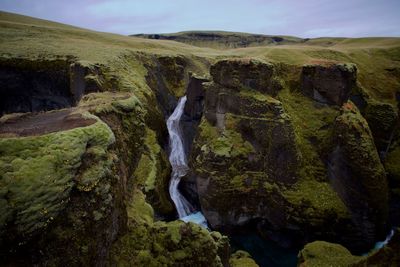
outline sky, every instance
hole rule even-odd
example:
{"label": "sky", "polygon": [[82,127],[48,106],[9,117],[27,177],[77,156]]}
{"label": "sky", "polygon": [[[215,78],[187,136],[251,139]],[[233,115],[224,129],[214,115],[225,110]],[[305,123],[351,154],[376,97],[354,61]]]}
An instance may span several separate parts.
{"label": "sky", "polygon": [[169,33],[192,30],[218,30],[255,33],[274,35],[291,35],[305,38],[326,37],[400,36],[400,0],[219,0],[146,0],[142,1],[134,0],[67,0],[63,1],[51,0],[0,0],[0,10],[46,19],[94,30],[124,34],[151,33]]}

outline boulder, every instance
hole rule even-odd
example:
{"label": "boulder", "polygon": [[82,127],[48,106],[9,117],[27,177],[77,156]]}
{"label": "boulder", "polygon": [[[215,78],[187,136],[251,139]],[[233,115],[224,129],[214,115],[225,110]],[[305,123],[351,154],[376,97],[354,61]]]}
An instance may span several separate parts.
{"label": "boulder", "polygon": [[303,66],[301,76],[301,89],[304,94],[319,102],[336,105],[341,105],[347,101],[353,88],[356,86],[357,76],[357,67],[353,64],[348,63],[344,64],[327,64],[307,65]]}
{"label": "boulder", "polygon": [[230,259],[229,262],[231,267],[258,267],[259,265],[251,258],[250,254],[245,251],[238,250],[233,254],[232,254]]}
{"label": "boulder", "polygon": [[363,258],[359,256],[353,256],[346,248],[341,245],[333,243],[322,241],[315,241],[308,244],[299,252],[298,257],[298,267],[311,267],[328,266],[347,267],[352,266]]}

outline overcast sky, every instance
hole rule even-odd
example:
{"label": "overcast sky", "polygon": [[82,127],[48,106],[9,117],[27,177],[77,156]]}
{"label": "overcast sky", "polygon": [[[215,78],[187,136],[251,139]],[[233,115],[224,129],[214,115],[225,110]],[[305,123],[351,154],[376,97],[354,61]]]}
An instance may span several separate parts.
{"label": "overcast sky", "polygon": [[304,37],[339,36],[348,37],[377,36],[400,36],[400,0],[219,0],[143,0],[67,0],[63,1],[51,0],[0,0],[0,10],[32,16],[96,30],[124,34],[147,33],[166,33],[190,30],[219,30],[269,34],[290,35]]}

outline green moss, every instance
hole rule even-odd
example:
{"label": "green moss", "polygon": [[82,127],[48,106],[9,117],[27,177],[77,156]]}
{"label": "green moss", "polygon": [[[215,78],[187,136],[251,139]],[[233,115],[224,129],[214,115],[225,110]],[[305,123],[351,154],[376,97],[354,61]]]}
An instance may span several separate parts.
{"label": "green moss", "polygon": [[395,183],[400,184],[400,146],[398,146],[388,154],[385,160],[384,165],[389,177],[395,182]]}
{"label": "green moss", "polygon": [[154,215],[154,212],[152,206],[146,202],[145,197],[145,195],[139,190],[134,190],[132,199],[128,202],[127,207],[127,211],[129,223],[131,225],[138,225],[142,224],[146,225],[148,224],[152,224]]}
{"label": "green moss", "polygon": [[266,94],[264,94],[255,90],[253,90],[249,88],[242,88],[240,91],[240,95],[247,98],[253,98],[257,100],[258,101],[265,102],[269,104],[273,103],[278,104],[280,104],[280,101]]}
{"label": "green moss", "polygon": [[172,211],[173,207],[170,201],[167,189],[170,176],[170,170],[168,161],[165,153],[158,144],[156,134],[153,130],[146,128],[144,141],[145,149],[142,154],[134,173],[135,185],[143,188],[144,192],[147,196],[149,201],[158,212],[167,213]]}
{"label": "green moss", "polygon": [[230,266],[233,267],[256,267],[259,265],[251,258],[250,254],[244,251],[239,250],[232,254],[228,264],[232,265]]}
{"label": "green moss", "polygon": [[205,152],[206,151],[211,152],[218,156],[228,158],[233,157],[246,156],[250,153],[254,152],[254,149],[249,142],[245,141],[240,134],[234,128],[234,118],[227,115],[227,120],[225,129],[219,133],[216,128],[211,126],[207,120],[203,118],[199,126],[200,133],[206,144],[203,145],[201,149]]}
{"label": "green moss", "polygon": [[291,121],[294,128],[296,144],[301,154],[301,162],[302,166],[300,170],[300,175],[303,179],[307,179],[319,181],[327,181],[327,171],[325,165],[322,161],[321,158],[327,155],[332,149],[332,135],[333,131],[332,126],[336,117],[340,111],[334,107],[317,105],[311,100],[296,91],[291,92],[287,89],[280,91],[279,96],[287,113],[290,115]]}
{"label": "green moss", "polygon": [[139,225],[132,229],[124,236],[117,241],[112,248],[110,262],[119,266],[187,266],[191,265],[196,266],[222,266],[220,259],[217,254],[217,246],[208,231],[192,223],[187,224],[180,221],[175,221],[169,223],[159,222],[143,227]]}
{"label": "green moss", "polygon": [[322,241],[316,241],[306,245],[304,249],[300,251],[299,256],[299,264],[302,266],[317,267],[324,266],[347,267],[360,261],[364,257],[353,256],[347,249],[340,245],[326,242]]}
{"label": "green moss", "polygon": [[[62,132],[58,132],[40,136],[17,138],[1,138],[0,143],[0,182],[2,195],[8,200],[1,207],[1,228],[5,227],[7,223],[13,221],[21,234],[29,234],[45,226],[58,215],[61,210],[66,207],[72,187],[76,185],[79,190],[90,191],[107,172],[110,165],[110,159],[105,156],[105,152],[110,144],[115,143],[115,138],[109,127],[98,119],[98,122],[86,127],[77,128]],[[86,154],[96,157],[97,161],[87,169],[82,161]],[[83,173],[77,173],[78,169],[83,169]],[[91,118],[98,118],[87,114]]]}
{"label": "green moss", "polygon": [[[337,194],[328,183],[309,180],[300,180],[294,187],[284,191],[282,193],[288,202],[298,209],[298,211],[302,210],[302,216],[308,219],[310,224],[319,223],[318,220],[324,218],[330,218],[334,217],[345,218],[350,216],[346,207]],[[311,219],[316,217],[317,221]]]}

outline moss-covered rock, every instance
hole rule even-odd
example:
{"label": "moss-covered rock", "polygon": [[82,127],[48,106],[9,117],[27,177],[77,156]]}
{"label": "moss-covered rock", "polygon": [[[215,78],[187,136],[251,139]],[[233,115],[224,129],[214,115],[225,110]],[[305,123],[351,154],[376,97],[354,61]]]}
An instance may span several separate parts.
{"label": "moss-covered rock", "polygon": [[304,65],[302,70],[301,81],[301,89],[304,94],[320,102],[325,103],[340,105],[348,100],[352,89],[356,87],[357,73],[357,69],[354,64],[347,63],[343,64],[326,64]]}
{"label": "moss-covered rock", "polygon": [[258,267],[259,265],[251,258],[250,254],[244,251],[238,250],[240,251],[237,251],[233,254],[232,255],[229,261],[230,266],[233,267]]}
{"label": "moss-covered rock", "polygon": [[348,238],[357,237],[358,241],[350,245],[353,249],[359,243],[361,250],[364,243],[364,250],[372,245],[378,238],[383,236],[384,231],[388,216],[388,189],[385,171],[379,158],[377,150],[375,146],[371,132],[366,121],[361,115],[356,107],[353,103],[349,102],[343,105],[341,115],[336,118],[334,138],[336,146],[330,157],[329,168],[330,177],[334,187],[348,208],[351,212],[353,222],[357,227]]}
{"label": "moss-covered rock", "polygon": [[400,196],[400,146],[397,146],[396,148],[391,151],[390,151],[385,160],[384,166],[388,176],[391,187],[392,192],[399,196]]}
{"label": "moss-covered rock", "polygon": [[[230,225],[239,225],[259,216],[269,208],[266,203],[269,199],[267,191],[264,187],[265,183],[285,182],[292,183],[295,178],[297,159],[295,147],[291,138],[292,132],[289,119],[284,112],[280,102],[270,97],[255,91],[253,95],[244,90],[240,94],[212,83],[206,90],[205,116],[199,126],[198,135],[195,140],[191,163],[196,173],[198,190],[202,209],[213,228]],[[230,209],[226,209],[228,205]]]}
{"label": "moss-covered rock", "polygon": [[[18,138],[2,138],[0,142],[1,170],[2,199],[4,203],[2,206],[1,231],[4,235],[8,227],[12,227],[17,235],[25,238],[43,228],[58,216],[68,203],[71,190],[74,186],[81,191],[90,191],[94,189],[99,181],[109,171],[112,160],[107,154],[108,146],[115,141],[115,137],[107,125],[99,120],[95,124],[85,127],[77,128],[64,132],[59,132],[41,136]],[[83,157],[89,157],[97,163],[78,171],[81,166]]]}
{"label": "moss-covered rock", "polygon": [[[2,253],[8,253],[9,260],[13,259],[15,253],[22,262],[26,256],[42,253],[40,264],[56,265],[67,262],[74,263],[87,262],[89,258],[104,258],[94,240],[99,240],[104,235],[86,233],[85,225],[98,230],[99,226],[108,221],[114,208],[115,202],[111,185],[114,183],[113,168],[115,161],[115,155],[110,153],[109,146],[115,142],[115,136],[109,127],[95,116],[88,114],[84,115],[96,119],[97,122],[89,126],[43,135],[17,138],[2,138],[0,142],[1,170],[0,180],[2,191],[1,241]],[[57,249],[62,249],[64,240],[70,240],[68,253],[64,253],[62,260]],[[80,231],[85,229],[85,235],[81,235]],[[18,256],[19,253],[27,253],[23,256]],[[33,241],[36,245],[32,246]]]}
{"label": "moss-covered rock", "polygon": [[338,244],[330,243],[322,241],[316,241],[308,244],[298,253],[298,266],[308,266],[312,267],[329,266],[347,267],[394,266],[398,266],[400,263],[400,257],[398,252],[400,249],[400,238],[399,229],[397,229],[389,242],[382,248],[378,250],[374,250],[364,256],[357,256],[353,255],[344,247]]}
{"label": "moss-covered rock", "polygon": [[210,72],[213,78],[214,82],[222,86],[233,89],[237,88],[246,87],[268,94],[275,95],[278,90],[281,89],[281,85],[274,75],[274,66],[269,63],[254,59],[224,59],[226,60],[221,60],[211,66]]}
{"label": "moss-covered rock", "polygon": [[[308,235],[318,235],[332,238],[348,219],[347,209],[327,181],[326,169],[315,148],[308,144],[306,133],[314,132],[319,128],[323,128],[319,142],[323,144],[330,136],[323,126],[328,123],[332,123],[338,111],[332,110],[324,111],[304,110],[313,120],[316,116],[318,121],[310,121],[310,127],[301,125],[304,121],[294,108],[268,95],[244,86],[240,82],[237,88],[228,88],[214,82],[206,84],[205,106],[204,115],[198,129],[198,134],[195,140],[190,163],[197,178],[197,186],[202,210],[212,227],[219,229],[242,226],[248,222],[260,220],[266,222],[259,225],[261,231],[269,229],[295,231],[302,228],[296,233],[304,238]],[[295,97],[283,95],[282,101],[291,101]],[[294,119],[286,112],[285,105],[293,113]],[[308,108],[309,101],[299,104],[303,108]],[[307,151],[314,151],[310,156]]]}
{"label": "moss-covered rock", "polygon": [[217,233],[210,234],[207,230],[193,223],[185,223],[181,221],[165,222],[160,221],[156,222],[153,221],[153,209],[145,200],[144,194],[139,190],[134,190],[132,196],[127,204],[128,208],[128,231],[115,242],[111,250],[108,265],[111,266],[211,266],[222,266],[222,262],[219,253],[223,257],[230,257],[226,255],[226,238]]}
{"label": "moss-covered rock", "polygon": [[162,150],[157,142],[157,140],[155,132],[147,128],[146,131],[145,146],[145,150],[140,159],[137,167],[134,173],[134,178],[148,198],[149,203],[152,205],[153,209],[162,214],[168,214],[173,212],[174,208],[168,194],[168,189],[170,174],[170,167],[166,153]]}
{"label": "moss-covered rock", "polygon": [[130,231],[116,242],[111,251],[110,266],[205,266],[223,266],[217,253],[218,249],[216,244],[208,232],[199,226],[192,223],[185,223],[176,221],[171,223],[159,222],[152,225],[144,225],[138,226]]}
{"label": "moss-covered rock", "polygon": [[379,153],[380,153],[382,158],[385,156],[389,148],[391,141],[392,141],[395,128],[398,122],[398,116],[396,108],[392,105],[388,103],[383,103],[371,100],[368,104],[364,112],[364,116],[367,121],[374,138],[374,141]]}
{"label": "moss-covered rock", "polygon": [[338,244],[329,243],[324,241],[316,241],[306,245],[299,253],[298,257],[299,259],[298,265],[303,267],[307,266],[312,267],[331,266],[344,267],[354,266],[352,265],[358,262],[363,258],[359,256],[354,256],[344,247]]}

